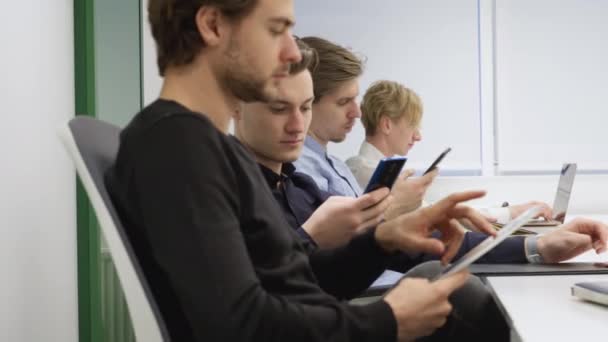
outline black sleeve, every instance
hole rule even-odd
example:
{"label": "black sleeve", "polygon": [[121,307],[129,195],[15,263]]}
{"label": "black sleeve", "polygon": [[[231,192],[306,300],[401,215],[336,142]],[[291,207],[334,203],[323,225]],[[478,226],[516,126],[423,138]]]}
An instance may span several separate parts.
{"label": "black sleeve", "polygon": [[340,299],[349,299],[361,294],[382,274],[387,267],[389,257],[377,244],[374,236],[375,228],[368,232],[352,239],[348,244],[340,248],[325,250],[321,249],[317,249],[311,252],[310,257],[310,262],[314,273],[318,280],[321,287],[327,292]]}
{"label": "black sleeve", "polygon": [[222,143],[201,120],[185,116],[180,119],[164,119],[148,130],[137,155],[134,172],[136,199],[154,257],[170,281],[180,305],[197,341],[395,341],[396,323],[390,307],[383,301],[358,307],[339,302],[318,290],[321,299],[312,303],[267,292],[255,272],[240,227],[235,172],[225,157]]}

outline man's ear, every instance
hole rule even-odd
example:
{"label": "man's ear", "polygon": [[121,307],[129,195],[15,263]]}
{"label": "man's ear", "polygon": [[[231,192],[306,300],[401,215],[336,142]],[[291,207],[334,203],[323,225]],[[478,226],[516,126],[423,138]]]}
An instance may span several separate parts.
{"label": "man's ear", "polygon": [[383,134],[387,135],[391,132],[393,124],[392,120],[387,116],[385,115],[381,115],[380,118],[379,124],[379,128]]}
{"label": "man's ear", "polygon": [[195,17],[195,21],[198,31],[202,38],[206,46],[214,46],[218,45],[224,32],[224,27],[227,23],[221,12],[218,8],[211,6],[201,6],[197,12]]}
{"label": "man's ear", "polygon": [[244,109],[244,104],[242,104],[234,111],[233,115],[233,119],[236,121],[240,121],[242,118],[242,113]]}

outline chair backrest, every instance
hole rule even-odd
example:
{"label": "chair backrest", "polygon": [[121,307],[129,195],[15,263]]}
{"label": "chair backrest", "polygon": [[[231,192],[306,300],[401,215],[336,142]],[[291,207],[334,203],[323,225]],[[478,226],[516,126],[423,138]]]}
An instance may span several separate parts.
{"label": "chair backrest", "polygon": [[88,117],[75,117],[60,131],[60,136],[75,165],[76,169],[96,214],[100,227],[106,241],[125,295],[136,338],[138,341],[149,342],[170,341],[169,335],[145,277],[108,193],[104,181],[104,173],[115,160],[119,145],[119,128],[110,124]]}

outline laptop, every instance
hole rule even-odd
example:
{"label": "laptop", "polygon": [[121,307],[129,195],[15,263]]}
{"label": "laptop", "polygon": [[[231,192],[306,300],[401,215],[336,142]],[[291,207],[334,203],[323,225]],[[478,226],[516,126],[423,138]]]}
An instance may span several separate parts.
{"label": "laptop", "polygon": [[[514,234],[536,234],[540,232],[535,229],[554,227],[563,224],[566,215],[577,167],[577,163],[564,163],[561,169],[560,176],[552,210],[553,212],[553,218],[550,220],[546,220],[542,218],[533,219],[528,222],[519,230]],[[505,225],[500,223],[492,223],[497,230],[499,230]]]}
{"label": "laptop", "polygon": [[526,227],[542,227],[546,226],[551,227],[560,225],[564,223],[572,189],[576,173],[577,167],[577,163],[565,163],[562,167],[552,210],[553,212],[553,219],[549,220],[541,219],[534,219],[524,225]]}

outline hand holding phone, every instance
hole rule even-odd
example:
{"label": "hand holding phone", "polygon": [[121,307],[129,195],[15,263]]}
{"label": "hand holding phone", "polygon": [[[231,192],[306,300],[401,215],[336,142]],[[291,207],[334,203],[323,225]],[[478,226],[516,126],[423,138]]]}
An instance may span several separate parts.
{"label": "hand holding phone", "polygon": [[407,159],[408,158],[402,157],[389,157],[381,160],[375,170],[364,192],[367,193],[375,190],[382,187],[387,187],[391,189],[399,175]]}
{"label": "hand holding phone", "polygon": [[437,168],[438,165],[451,150],[451,149],[452,148],[448,147],[439,155],[431,165],[423,174],[424,175],[425,175]]}

